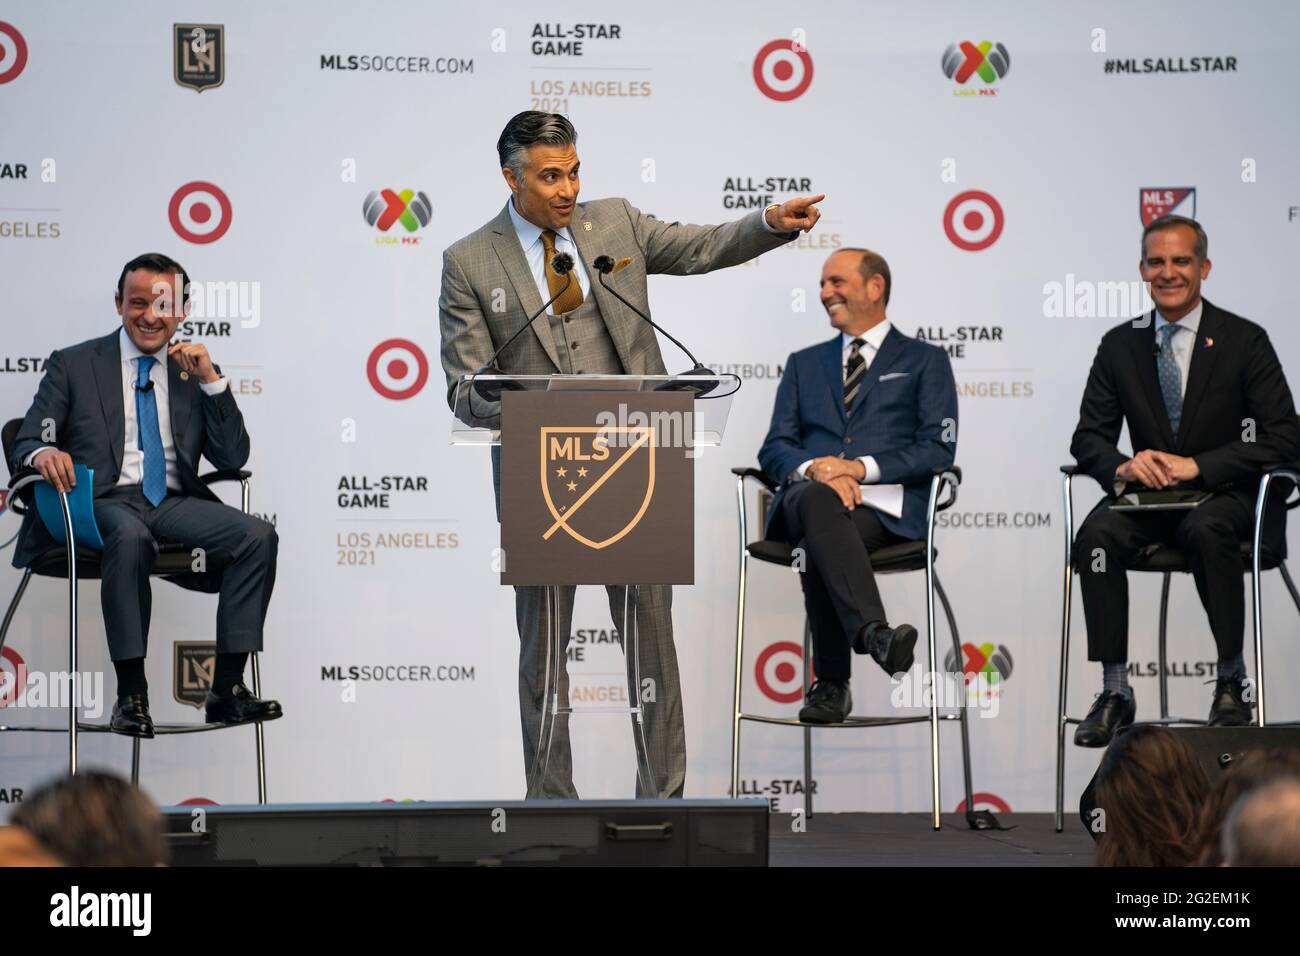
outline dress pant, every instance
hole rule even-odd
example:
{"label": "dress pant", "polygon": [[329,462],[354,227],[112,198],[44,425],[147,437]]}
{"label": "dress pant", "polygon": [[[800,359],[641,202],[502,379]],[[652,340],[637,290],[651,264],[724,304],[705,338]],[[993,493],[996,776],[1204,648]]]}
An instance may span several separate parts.
{"label": "dress pant", "polygon": [[804,551],[805,565],[800,575],[813,641],[815,672],[818,678],[846,682],[850,679],[852,642],[868,623],[887,621],[868,552],[906,540],[885,528],[875,510],[862,504],[851,510],[844,507],[837,492],[825,483],[804,480],[788,488],[782,500],[783,515],[791,540]]}
{"label": "dress pant", "polygon": [[[1151,512],[1123,512],[1110,510],[1105,499],[1087,517],[1076,534],[1074,563],[1078,572],[1087,628],[1089,660],[1120,664],[1128,660],[1128,626],[1129,608],[1127,570],[1144,554],[1161,544],[1177,546],[1186,555],[1202,605],[1206,610],[1220,660],[1230,660],[1243,651],[1245,591],[1241,542],[1251,540],[1254,514],[1240,495],[1215,494],[1195,509]],[[1272,495],[1266,516],[1264,548],[1280,555],[1284,547],[1285,513],[1281,499]]]}
{"label": "dress pant", "polygon": [[[640,696],[651,770],[655,776],[656,792],[647,794],[637,778],[636,797],[681,797],[684,789],[686,750],[678,665],[675,652],[671,617],[672,587],[667,585],[640,586],[637,609],[641,688],[627,687],[629,708]],[[516,586],[517,625],[520,639],[519,696],[525,775],[530,769],[538,747],[546,674],[546,637],[549,613],[548,587]],[[568,717],[558,716],[555,721],[548,768],[541,789],[544,798],[577,799],[573,781]],[[572,626],[575,586],[558,586],[560,613],[560,652],[559,706],[568,707],[569,682],[565,657]],[[625,587],[607,586],[611,618],[622,640],[624,633]],[[640,754],[640,740],[633,738]]]}
{"label": "dress pant", "polygon": [[278,536],[272,524],[221,503],[170,492],[156,508],[145,498],[140,485],[116,486],[94,501],[94,515],[105,545],[101,558],[101,600],[111,659],[115,661],[146,656],[151,609],[150,573],[161,542],[183,545],[187,551],[203,548],[210,568],[214,558],[229,559],[221,574],[216,626],[217,653],[253,652],[262,650],[264,621],[275,581]]}

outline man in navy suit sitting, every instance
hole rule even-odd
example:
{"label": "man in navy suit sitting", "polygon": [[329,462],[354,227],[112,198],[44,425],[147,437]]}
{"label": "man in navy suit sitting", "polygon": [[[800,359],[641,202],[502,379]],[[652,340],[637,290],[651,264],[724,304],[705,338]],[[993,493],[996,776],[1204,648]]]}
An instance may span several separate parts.
{"label": "man in navy suit sitting", "polygon": [[[888,625],[868,552],[894,543],[924,538],[929,486],[934,469],[951,466],[955,457],[958,404],[952,369],[946,351],[898,332],[885,317],[892,282],[889,268],[882,256],[863,248],[840,249],[825,262],[820,282],[820,298],[838,334],[830,341],[791,354],[778,389],[771,426],[758,458],[765,472],[781,485],[769,513],[767,538],[791,542],[803,549],[802,583],[812,632],[816,676],[799,719],[811,723],[839,723],[851,712],[850,650],[871,655],[890,676],[912,668],[917,632],[913,625]],[[901,508],[882,500],[879,508],[863,505],[861,485],[902,485]]]}

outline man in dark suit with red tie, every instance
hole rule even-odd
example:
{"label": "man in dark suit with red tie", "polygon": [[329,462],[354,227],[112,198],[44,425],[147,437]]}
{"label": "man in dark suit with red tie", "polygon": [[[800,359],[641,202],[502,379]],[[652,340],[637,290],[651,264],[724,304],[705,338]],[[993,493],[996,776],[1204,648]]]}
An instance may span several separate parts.
{"label": "man in dark suit with red tie", "polygon": [[[1259,478],[1264,470],[1300,459],[1300,431],[1291,392],[1264,328],[1201,299],[1201,285],[1211,272],[1206,233],[1196,221],[1167,215],[1148,224],[1143,233],[1141,271],[1156,306],[1153,312],[1114,328],[1103,337],[1087,382],[1071,450],[1080,468],[1116,495],[1137,489],[1197,489],[1210,494],[1197,508],[1170,511],[1126,512],[1111,510],[1112,497],[1103,500],[1081,525],[1074,542],[1088,634],[1089,659],[1103,663],[1103,690],[1075,734],[1076,745],[1106,746],[1117,729],[1134,721],[1135,699],[1127,680],[1128,595],[1126,567],[1153,546],[1174,544],[1186,555],[1217,646],[1217,679],[1208,723],[1217,726],[1245,725],[1252,719],[1243,658],[1244,590],[1241,542],[1250,539]],[[1286,482],[1267,504],[1263,547],[1279,557],[1284,556]],[[1127,455],[1115,445],[1126,422],[1135,454]]]}

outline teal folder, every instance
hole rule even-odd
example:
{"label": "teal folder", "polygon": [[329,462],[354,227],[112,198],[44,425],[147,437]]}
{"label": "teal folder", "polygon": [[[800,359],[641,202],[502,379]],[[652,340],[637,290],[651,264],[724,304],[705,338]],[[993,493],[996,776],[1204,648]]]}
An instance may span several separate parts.
{"label": "teal folder", "polygon": [[[67,495],[74,536],[77,545],[102,551],[103,541],[94,516],[93,505],[93,470],[82,464],[76,464],[75,468],[76,484],[71,493]],[[66,544],[64,520],[58,492],[47,482],[41,481],[35,484],[35,495],[38,514],[47,529],[57,543]]]}

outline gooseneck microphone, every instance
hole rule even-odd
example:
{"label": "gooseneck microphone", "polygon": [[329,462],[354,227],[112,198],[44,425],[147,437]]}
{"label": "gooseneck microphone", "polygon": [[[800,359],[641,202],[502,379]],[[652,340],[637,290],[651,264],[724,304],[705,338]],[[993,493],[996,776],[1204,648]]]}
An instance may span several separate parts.
{"label": "gooseneck microphone", "polygon": [[550,268],[558,275],[565,278],[565,282],[558,292],[549,299],[530,317],[526,323],[497,348],[487,362],[467,378],[473,384],[470,396],[470,414],[477,419],[472,407],[472,396],[475,391],[485,400],[491,402],[499,401],[501,390],[520,390],[518,383],[495,381],[481,383],[476,381],[477,376],[485,374],[504,374],[496,364],[498,358],[519,336],[532,327],[532,323],[545,312],[548,307],[569,289],[574,280],[573,272],[574,260],[570,254],[562,252],[557,254],[551,259]]}
{"label": "gooseneck microphone", "polygon": [[[692,368],[681,375],[716,376],[714,371],[701,363],[677,338],[656,323],[648,316],[608,284],[605,276],[619,271],[632,261],[626,257],[617,262],[609,255],[600,255],[591,263],[598,273],[601,286],[648,324],[675,344],[693,363]],[[693,391],[698,395],[704,395],[716,388],[719,383],[716,377],[713,381],[697,383],[685,382],[680,380],[663,384],[655,390],[686,390]]]}

